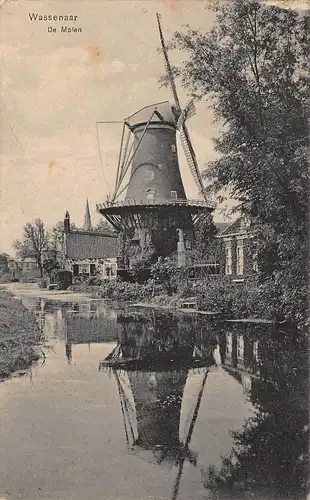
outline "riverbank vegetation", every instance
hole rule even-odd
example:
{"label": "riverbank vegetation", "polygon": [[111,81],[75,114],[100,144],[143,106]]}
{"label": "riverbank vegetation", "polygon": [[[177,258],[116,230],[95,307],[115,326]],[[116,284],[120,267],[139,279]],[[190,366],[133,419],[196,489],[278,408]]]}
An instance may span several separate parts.
{"label": "riverbank vegetation", "polygon": [[8,293],[4,291],[0,291],[0,316],[1,320],[0,325],[0,380],[6,378],[16,371],[23,370],[27,368],[40,357],[38,347],[42,340],[42,334],[36,322],[34,315],[25,308],[20,301],[14,298]]}
{"label": "riverbank vegetation", "polygon": [[285,321],[285,317],[281,312],[281,306],[271,299],[270,290],[266,285],[255,278],[246,280],[243,284],[235,284],[228,278],[220,276],[199,281],[187,279],[187,268],[177,268],[170,258],[165,258],[154,264],[151,268],[151,277],[146,283],[140,284],[136,282],[125,282],[120,279],[105,281],[98,278],[91,278],[87,284],[81,285],[72,285],[72,291],[89,292],[95,296],[116,302],[143,302],[151,305],[175,308],[183,308],[185,303],[189,303],[198,310],[219,313],[224,317],[233,319],[254,318],[276,321]]}

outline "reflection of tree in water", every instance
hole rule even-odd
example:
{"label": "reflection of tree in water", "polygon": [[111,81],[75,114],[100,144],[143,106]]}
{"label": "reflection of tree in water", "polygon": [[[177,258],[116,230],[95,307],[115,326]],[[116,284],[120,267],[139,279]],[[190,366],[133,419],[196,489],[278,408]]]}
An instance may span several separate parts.
{"label": "reflection of tree in water", "polygon": [[[293,499],[301,499],[306,497],[309,466],[308,457],[308,427],[309,421],[308,398],[308,346],[306,340],[293,332],[281,331],[258,332],[259,338],[259,367],[260,377],[252,385],[250,400],[256,409],[256,415],[247,421],[242,432],[233,432],[235,445],[230,456],[224,459],[220,471],[211,466],[206,475],[206,486],[222,498],[252,498],[256,500]],[[250,333],[246,341],[254,343]]]}

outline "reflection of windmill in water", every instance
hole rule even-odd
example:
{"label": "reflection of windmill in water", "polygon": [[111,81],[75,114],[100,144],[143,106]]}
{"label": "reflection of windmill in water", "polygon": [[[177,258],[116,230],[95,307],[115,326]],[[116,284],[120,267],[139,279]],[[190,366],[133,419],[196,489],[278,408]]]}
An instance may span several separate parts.
{"label": "reflection of windmill in water", "polygon": [[[188,332],[182,338],[176,334],[176,324],[166,325],[161,324],[162,336],[158,330],[155,315],[148,321],[138,318],[123,317],[118,320],[123,326],[120,342],[108,357],[101,363],[100,369],[110,369],[116,379],[126,438],[129,449],[147,459],[166,466],[177,466],[178,470],[174,487],[173,498],[177,498],[179,485],[185,461],[197,466],[197,456],[189,447],[198,414],[208,373],[216,364],[211,349],[205,353],[197,352],[195,344]],[[190,414],[186,414],[183,407],[186,382],[193,370],[201,376],[200,387],[195,395]],[[181,438],[181,427],[184,434]]]}
{"label": "reflection of windmill in water", "polygon": [[[131,237],[131,243],[143,248],[147,243],[152,242],[157,256],[171,254],[178,249],[179,265],[184,265],[185,250],[191,248],[193,240],[193,226],[200,217],[211,221],[210,213],[214,210],[207,201],[201,176],[187,127],[185,122],[196,112],[192,101],[182,110],[176,89],[174,79],[162,33],[159,16],[157,14],[157,19],[162,49],[164,55],[167,74],[174,100],[173,106],[168,101],[149,105],[132,115],[124,121],[119,159],[114,191],[106,202],[97,206],[98,211],[116,228]],[[187,200],[181,176],[177,151],[176,133],[178,132],[188,165],[202,197],[200,200]],[[121,195],[126,192],[124,201],[119,201]]]}

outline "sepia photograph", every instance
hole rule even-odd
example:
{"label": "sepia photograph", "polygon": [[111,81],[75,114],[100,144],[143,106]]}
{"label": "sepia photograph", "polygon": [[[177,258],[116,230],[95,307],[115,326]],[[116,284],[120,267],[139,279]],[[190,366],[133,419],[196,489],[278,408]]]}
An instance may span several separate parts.
{"label": "sepia photograph", "polygon": [[303,0],[0,0],[1,77],[0,81],[0,500],[309,500],[309,46],[309,4]]}

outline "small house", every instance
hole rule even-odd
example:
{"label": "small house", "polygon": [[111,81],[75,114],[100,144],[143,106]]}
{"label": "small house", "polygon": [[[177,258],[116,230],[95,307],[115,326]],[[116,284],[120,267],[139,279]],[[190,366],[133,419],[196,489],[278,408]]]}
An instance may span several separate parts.
{"label": "small house", "polygon": [[28,277],[35,278],[40,277],[40,271],[36,259],[29,257],[24,259],[18,258],[8,260],[8,269],[12,276],[17,278]]}
{"label": "small house", "polygon": [[70,224],[70,217],[67,211],[64,222],[64,246],[63,250],[64,256],[64,266],[66,270],[70,270],[73,274],[73,278],[88,278],[92,276],[99,276],[105,279],[113,279],[117,277],[118,238],[118,235],[112,231],[106,231],[105,233],[86,230],[71,231]]}

